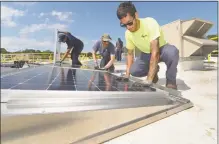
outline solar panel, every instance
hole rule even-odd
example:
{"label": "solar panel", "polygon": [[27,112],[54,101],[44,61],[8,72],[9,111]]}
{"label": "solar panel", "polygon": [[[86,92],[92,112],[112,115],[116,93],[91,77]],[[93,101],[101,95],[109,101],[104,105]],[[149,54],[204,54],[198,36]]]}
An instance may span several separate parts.
{"label": "solar panel", "polygon": [[135,87],[131,81],[127,83],[121,82],[116,81],[116,76],[111,74],[107,72],[102,72],[91,70],[75,69],[64,67],[43,66],[39,66],[34,68],[19,72],[4,76],[4,74],[1,78],[1,89],[10,89],[33,90],[57,90],[80,91],[147,91],[154,92],[156,89],[148,88],[143,88]]}
{"label": "solar panel", "polygon": [[75,68],[71,68],[66,65],[62,66],[45,65],[31,68],[21,69],[1,75],[1,119],[2,123],[1,136],[1,140],[5,143],[30,143],[33,141],[44,144],[51,143],[101,143],[141,127],[174,114],[188,108],[192,107],[192,103],[188,100],[170,94],[158,88],[143,88],[134,86],[132,79],[128,82],[119,82],[115,80],[116,76],[108,72],[96,71],[91,69]]}

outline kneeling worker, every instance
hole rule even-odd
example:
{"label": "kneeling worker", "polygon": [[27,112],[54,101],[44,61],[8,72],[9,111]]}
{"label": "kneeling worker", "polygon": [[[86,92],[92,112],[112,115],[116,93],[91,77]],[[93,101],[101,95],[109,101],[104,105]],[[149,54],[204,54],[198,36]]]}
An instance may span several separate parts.
{"label": "kneeling worker", "polygon": [[[160,26],[156,20],[150,17],[144,18],[139,18],[138,13],[134,5],[130,2],[124,2],[119,5],[117,12],[117,16],[120,21],[121,26],[127,29],[125,33],[126,43],[126,47],[128,50],[127,62],[128,62],[126,74],[122,79],[127,80],[131,74],[132,76],[139,77],[147,76],[147,79],[141,82],[143,85],[148,86],[152,85],[152,83],[157,83],[159,79],[158,78],[158,74],[159,68],[158,63],[163,62],[167,65],[166,78],[166,87],[168,88],[177,89],[176,81],[177,71],[177,67],[179,59],[179,50],[173,45],[168,44],[165,40],[163,31]],[[141,51],[140,57],[133,63],[133,52],[136,47]]]}
{"label": "kneeling worker", "polygon": [[66,43],[67,45],[67,51],[61,61],[61,63],[62,63],[70,52],[71,51],[72,66],[80,66],[82,65],[78,58],[80,54],[83,49],[84,45],[82,41],[71,34],[72,33],[66,32],[62,32],[60,31],[58,35],[59,41],[60,42]]}
{"label": "kneeling worker", "polygon": [[99,69],[98,63],[96,58],[96,54],[98,50],[99,52],[102,57],[100,64],[100,69],[106,70],[111,72],[115,71],[113,70],[115,69],[113,64],[115,60],[115,46],[110,42],[111,38],[108,34],[104,34],[101,38],[101,40],[99,40],[94,44],[93,49],[93,58],[95,62],[95,68],[98,69]]}

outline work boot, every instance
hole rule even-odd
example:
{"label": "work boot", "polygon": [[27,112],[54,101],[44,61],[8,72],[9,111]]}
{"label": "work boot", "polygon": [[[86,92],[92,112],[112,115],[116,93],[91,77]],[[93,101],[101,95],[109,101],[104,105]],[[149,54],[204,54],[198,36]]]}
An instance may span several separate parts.
{"label": "work boot", "polygon": [[166,87],[169,88],[177,90],[177,85],[171,84],[166,84]]}
{"label": "work boot", "polygon": [[167,78],[166,83],[166,87],[169,88],[177,90],[176,80],[174,81],[169,81]]}
{"label": "work boot", "polygon": [[158,74],[160,68],[158,64],[157,69],[157,70],[152,82],[155,83],[157,83],[159,79]]}

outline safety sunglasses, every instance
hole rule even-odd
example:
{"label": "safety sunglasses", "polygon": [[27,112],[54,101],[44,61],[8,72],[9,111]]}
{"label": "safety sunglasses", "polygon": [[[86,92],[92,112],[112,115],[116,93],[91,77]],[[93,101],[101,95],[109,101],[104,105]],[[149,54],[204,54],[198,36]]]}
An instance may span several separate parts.
{"label": "safety sunglasses", "polygon": [[128,24],[124,24],[120,23],[120,26],[123,27],[132,26],[134,22],[135,18],[135,16],[132,21],[127,23]]}

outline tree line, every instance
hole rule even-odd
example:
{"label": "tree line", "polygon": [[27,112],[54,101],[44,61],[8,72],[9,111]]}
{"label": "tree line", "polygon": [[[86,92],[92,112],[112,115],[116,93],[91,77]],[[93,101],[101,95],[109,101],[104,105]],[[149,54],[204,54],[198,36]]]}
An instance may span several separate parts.
{"label": "tree line", "polygon": [[[53,54],[53,51],[49,50],[42,51],[33,49],[29,49],[21,50],[14,52],[10,52],[5,49],[7,48],[1,48],[0,50],[1,54],[14,53],[49,53]],[[218,36],[217,34],[210,34],[212,35],[208,35],[207,34],[206,39],[210,39],[215,37],[219,37]],[[92,56],[92,53],[90,52],[86,53],[82,52],[81,54],[85,55],[83,54],[85,54],[89,56]],[[217,39],[213,41],[219,41]]]}
{"label": "tree line", "polygon": [[[39,50],[29,49],[21,50],[13,52],[10,52],[5,49],[6,48],[1,48],[0,50],[1,54],[9,54],[24,53],[30,53],[43,54],[43,53],[48,54],[53,54],[54,52],[50,50],[41,51]],[[88,57],[92,57],[92,53],[90,52],[87,53],[83,52],[82,51],[81,55],[86,55]],[[60,54],[65,54],[63,53],[62,53]],[[97,55],[99,55],[98,53]]]}
{"label": "tree line", "polygon": [[1,52],[2,54],[11,53],[54,53],[50,50],[41,51],[39,50],[29,49],[21,50],[13,52],[8,51],[4,48],[1,48]]}

